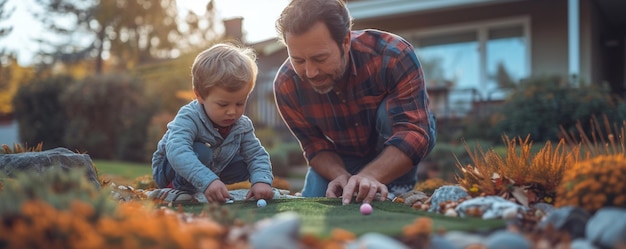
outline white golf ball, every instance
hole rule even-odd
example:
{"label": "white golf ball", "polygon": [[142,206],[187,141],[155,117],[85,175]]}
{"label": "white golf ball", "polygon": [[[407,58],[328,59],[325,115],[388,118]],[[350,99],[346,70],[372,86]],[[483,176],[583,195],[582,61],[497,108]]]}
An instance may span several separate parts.
{"label": "white golf ball", "polygon": [[259,199],[257,202],[257,207],[265,207],[267,204],[267,202],[263,199]]}

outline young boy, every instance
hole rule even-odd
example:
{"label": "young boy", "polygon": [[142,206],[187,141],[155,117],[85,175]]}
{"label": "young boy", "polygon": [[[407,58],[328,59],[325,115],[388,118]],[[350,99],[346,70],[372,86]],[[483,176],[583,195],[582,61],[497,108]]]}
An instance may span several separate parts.
{"label": "young boy", "polygon": [[159,142],[152,159],[153,177],[161,191],[155,197],[170,202],[190,201],[194,193],[203,193],[208,202],[224,202],[231,198],[226,185],[247,180],[251,181],[251,188],[246,198],[263,199],[271,199],[274,195],[272,187],[273,175],[268,154],[255,135],[252,121],[243,114],[249,95],[254,87],[258,69],[255,62],[256,56],[251,48],[241,48],[231,44],[217,44],[202,52],[196,58],[191,68],[193,89],[196,99],[182,107],[173,120],[167,126],[167,131]]}

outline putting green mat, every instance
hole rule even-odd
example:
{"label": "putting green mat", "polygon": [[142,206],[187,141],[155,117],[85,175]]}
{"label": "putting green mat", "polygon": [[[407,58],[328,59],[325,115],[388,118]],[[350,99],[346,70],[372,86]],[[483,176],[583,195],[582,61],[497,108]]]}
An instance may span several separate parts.
{"label": "putting green mat", "polygon": [[[484,232],[504,228],[506,223],[502,220],[485,220],[478,218],[468,218],[450,217],[443,215],[416,210],[404,204],[387,201],[376,201],[372,203],[373,211],[371,215],[364,215],[359,212],[360,203],[354,203],[342,206],[340,198],[287,198],[285,199],[275,199],[267,201],[267,206],[260,208],[256,206],[256,201],[235,201],[234,203],[221,205],[222,208],[227,210],[238,219],[247,222],[254,222],[266,218],[270,218],[279,213],[290,211],[298,214],[301,219],[302,225],[300,229],[301,234],[308,234],[320,237],[328,237],[334,228],[341,228],[352,232],[358,236],[372,231],[390,236],[400,236],[404,227],[413,223],[418,217],[427,217],[432,219],[435,232],[444,229],[448,231],[458,230],[463,231]],[[199,213],[207,208],[208,204],[183,205],[184,212]]]}

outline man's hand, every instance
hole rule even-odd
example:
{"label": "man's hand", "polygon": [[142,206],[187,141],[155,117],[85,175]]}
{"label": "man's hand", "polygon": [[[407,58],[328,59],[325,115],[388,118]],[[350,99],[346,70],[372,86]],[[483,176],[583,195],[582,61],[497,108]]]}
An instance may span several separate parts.
{"label": "man's hand", "polygon": [[335,198],[341,196],[343,192],[343,190],[345,186],[348,182],[350,175],[341,175],[330,181],[327,187],[326,196],[327,197]]}
{"label": "man's hand", "polygon": [[[356,202],[370,203],[375,199],[376,193],[380,193],[380,200],[382,201],[386,200],[388,194],[388,190],[385,184],[383,184],[373,177],[358,175],[359,174],[349,177],[347,184],[343,187],[342,202],[345,205],[350,203],[353,196],[356,192]],[[330,183],[329,188],[330,190]]]}
{"label": "man's hand", "polygon": [[270,185],[266,183],[262,183],[258,182],[251,186],[251,188],[248,192],[246,199],[248,199],[253,198],[257,200],[262,199],[267,199],[265,200],[273,199],[274,195],[273,189]]}
{"label": "man's hand", "polygon": [[226,200],[231,198],[231,197],[225,184],[220,180],[215,180],[208,186],[204,193],[205,196],[209,202],[213,202],[224,203]]}

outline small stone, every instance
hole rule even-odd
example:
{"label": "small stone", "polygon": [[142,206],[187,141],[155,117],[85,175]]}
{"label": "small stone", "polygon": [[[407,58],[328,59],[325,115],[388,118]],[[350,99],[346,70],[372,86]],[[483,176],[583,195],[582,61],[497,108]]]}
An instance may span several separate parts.
{"label": "small stone", "polygon": [[518,216],[518,212],[519,208],[517,207],[511,207],[504,209],[504,211],[502,213],[502,218],[506,220],[513,220],[517,218]]}
{"label": "small stone", "polygon": [[447,216],[454,217],[458,217],[458,213],[452,208],[448,208],[450,209],[446,209],[444,215]]}
{"label": "small stone", "polygon": [[532,247],[530,242],[523,236],[517,233],[510,232],[506,231],[499,231],[491,235],[486,239],[485,246],[489,249],[498,249],[502,248],[517,249],[531,249]]}

